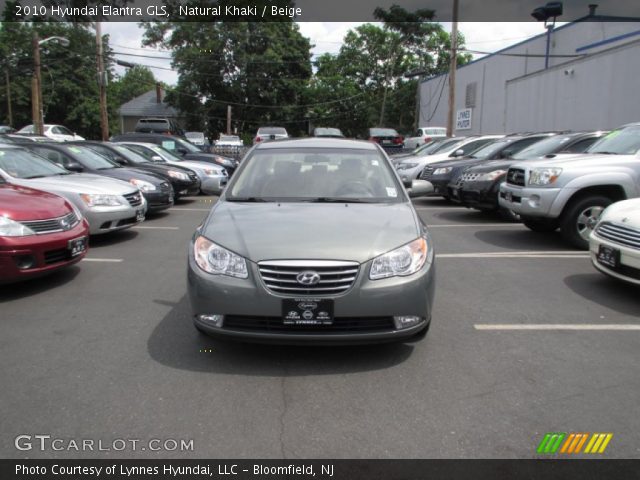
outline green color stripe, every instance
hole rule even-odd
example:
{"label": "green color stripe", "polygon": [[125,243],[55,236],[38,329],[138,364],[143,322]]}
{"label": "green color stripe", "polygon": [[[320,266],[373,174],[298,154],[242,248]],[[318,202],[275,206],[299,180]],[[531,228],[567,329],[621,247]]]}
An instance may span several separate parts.
{"label": "green color stripe", "polygon": [[537,449],[537,453],[540,454],[544,453],[545,447],[550,439],[552,435],[551,433],[547,433],[539,445]]}
{"label": "green color stripe", "polygon": [[556,452],[559,448],[562,442],[566,435],[566,433],[559,433],[558,436],[557,440],[553,447],[552,448],[550,453],[555,454]]}

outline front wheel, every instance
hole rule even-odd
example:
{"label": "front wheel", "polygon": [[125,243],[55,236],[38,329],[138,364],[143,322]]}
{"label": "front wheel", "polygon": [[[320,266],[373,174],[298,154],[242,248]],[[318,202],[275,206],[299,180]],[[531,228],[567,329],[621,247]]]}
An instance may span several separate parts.
{"label": "front wheel", "polygon": [[594,195],[579,199],[571,203],[563,215],[561,221],[560,227],[563,238],[574,247],[585,250],[589,248],[589,237],[596,225],[604,209],[613,202],[609,197],[598,195]]}

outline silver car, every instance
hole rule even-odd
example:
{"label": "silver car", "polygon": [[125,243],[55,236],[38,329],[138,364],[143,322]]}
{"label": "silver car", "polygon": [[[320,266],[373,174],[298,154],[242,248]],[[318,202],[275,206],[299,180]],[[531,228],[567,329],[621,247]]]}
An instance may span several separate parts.
{"label": "silver car", "polygon": [[78,208],[90,224],[90,234],[95,235],[128,228],[144,220],[147,204],[139,189],[124,181],[91,174],[79,173],[72,173],[23,148],[7,146],[0,146],[0,175],[7,183],[34,188],[56,194],[66,198]]}
{"label": "silver car", "polygon": [[259,144],[250,151],[224,193],[196,232],[189,247],[188,288],[196,329],[211,335],[250,341],[270,341],[280,343],[367,343],[415,340],[425,335],[430,324],[435,284],[435,270],[433,241],[408,197],[427,194],[433,187],[428,181],[416,180],[407,193],[382,149],[373,143],[349,140],[311,138]]}
{"label": "silver car", "polygon": [[123,141],[118,143],[142,155],[150,161],[168,164],[172,164],[188,168],[194,171],[200,179],[201,183],[201,192],[207,194],[214,192],[225,186],[228,180],[228,175],[226,169],[211,163],[192,160],[186,160],[173,154],[167,150],[155,144],[139,142],[129,142]]}

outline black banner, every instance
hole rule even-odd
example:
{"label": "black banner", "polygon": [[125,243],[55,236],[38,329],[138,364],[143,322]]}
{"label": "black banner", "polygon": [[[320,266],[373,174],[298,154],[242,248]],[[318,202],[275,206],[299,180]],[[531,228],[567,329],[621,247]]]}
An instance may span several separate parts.
{"label": "black banner", "polygon": [[517,460],[314,460],[0,460],[0,479],[5,480],[87,480],[94,479],[177,480],[197,479],[262,480],[270,479],[367,480],[469,479],[488,480],[582,480],[599,479],[631,480],[640,478],[640,460],[587,460],[583,459]]}

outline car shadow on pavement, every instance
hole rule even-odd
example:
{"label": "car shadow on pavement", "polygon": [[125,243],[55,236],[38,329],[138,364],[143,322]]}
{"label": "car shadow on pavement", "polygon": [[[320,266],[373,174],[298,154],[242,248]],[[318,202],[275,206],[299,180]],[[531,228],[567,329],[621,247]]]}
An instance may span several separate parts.
{"label": "car shadow on pavement", "polygon": [[592,273],[571,275],[565,278],[564,283],[575,293],[590,301],[617,312],[621,314],[637,317],[638,313],[638,302],[637,304],[638,291],[637,287],[613,278],[608,277],[596,271]]}
{"label": "car shadow on pavement", "polygon": [[[414,348],[411,344],[385,344],[354,346],[288,346],[255,344],[218,340],[199,333],[192,325],[189,301],[185,295],[177,304],[173,304],[171,309],[155,328],[148,339],[147,346],[149,354],[155,361],[172,368],[192,371],[234,375],[288,377],[316,375],[343,374],[386,369],[400,364],[409,358]],[[155,301],[160,304],[170,305],[163,301]]]}
{"label": "car shadow on pavement", "polygon": [[89,245],[90,249],[93,248],[107,247],[108,246],[114,245],[131,240],[140,234],[137,231],[128,229],[128,230],[119,231],[106,234],[100,235],[91,236],[89,240]]}
{"label": "car shadow on pavement", "polygon": [[534,232],[529,230],[524,227],[521,229],[515,228],[510,229],[490,230],[484,230],[475,232],[474,236],[479,240],[483,242],[494,246],[511,250],[544,251],[573,251],[563,240],[558,232],[546,233]]}
{"label": "car shadow on pavement", "polygon": [[470,209],[468,210],[444,210],[433,214],[434,219],[456,222],[491,223],[489,224],[501,223],[510,224],[501,219],[501,218],[497,212],[484,212]]}
{"label": "car shadow on pavement", "polygon": [[81,269],[77,264],[52,273],[42,277],[36,278],[26,281],[7,285],[3,285],[0,289],[0,303],[36,295],[63,285],[73,281],[76,276],[80,273]]}

